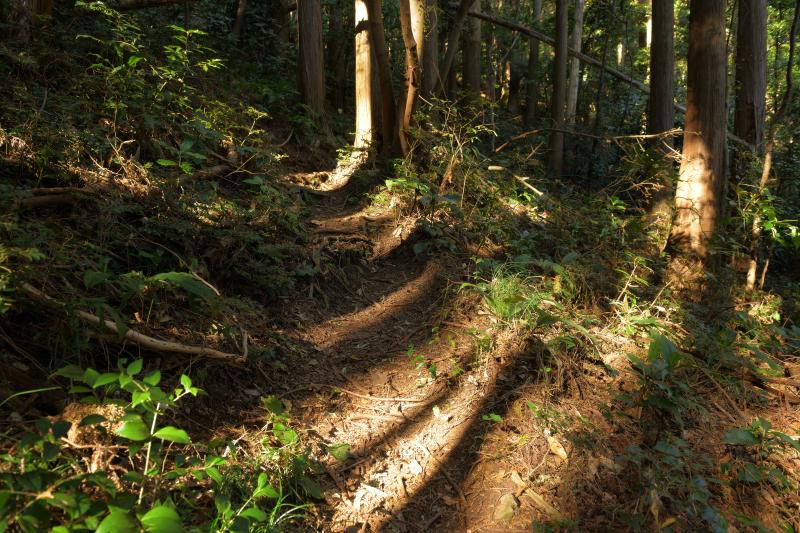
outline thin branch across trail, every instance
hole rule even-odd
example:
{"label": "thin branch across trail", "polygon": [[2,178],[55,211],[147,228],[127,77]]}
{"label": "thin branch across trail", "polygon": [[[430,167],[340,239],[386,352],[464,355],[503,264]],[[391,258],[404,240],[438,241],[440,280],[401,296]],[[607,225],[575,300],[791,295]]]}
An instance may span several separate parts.
{"label": "thin branch across trail", "polygon": [[[159,339],[148,336],[132,329],[126,328],[123,334],[115,322],[103,319],[86,311],[76,310],[70,313],[80,320],[89,324],[102,327],[115,334],[120,334],[126,339],[153,351],[178,353],[225,360],[233,362],[244,362],[245,358],[239,355],[228,353],[202,346],[193,346]],[[27,283],[19,285],[20,290],[33,300],[41,302],[51,306],[58,306],[59,302]]]}

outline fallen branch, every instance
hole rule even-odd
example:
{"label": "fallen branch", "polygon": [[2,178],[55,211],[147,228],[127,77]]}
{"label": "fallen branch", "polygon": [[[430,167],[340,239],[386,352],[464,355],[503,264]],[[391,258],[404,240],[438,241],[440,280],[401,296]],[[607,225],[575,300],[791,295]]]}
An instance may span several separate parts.
{"label": "fallen branch", "polygon": [[[211,348],[187,345],[175,342],[157,339],[128,328],[122,336],[126,339],[148,349],[155,351],[180,353],[230,361],[240,363],[246,360],[240,355],[222,352]],[[75,317],[86,323],[103,327],[115,334],[120,334],[120,330],[115,322],[108,320],[104,320],[97,316],[81,310],[71,312]],[[19,285],[20,290],[32,299],[52,306],[56,305],[60,306],[59,302],[27,283]]]}

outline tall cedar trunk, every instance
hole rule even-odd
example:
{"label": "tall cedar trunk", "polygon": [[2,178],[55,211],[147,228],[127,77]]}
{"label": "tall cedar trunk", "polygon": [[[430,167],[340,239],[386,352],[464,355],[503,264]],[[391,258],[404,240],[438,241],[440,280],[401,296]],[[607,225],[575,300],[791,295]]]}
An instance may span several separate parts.
{"label": "tall cedar trunk", "polygon": [[377,65],[380,92],[381,110],[382,153],[386,156],[390,154],[393,148],[396,130],[395,125],[395,103],[392,84],[391,68],[384,30],[381,0],[366,0],[369,22],[370,43],[374,51]]}
{"label": "tall cedar trunk", "polygon": [[[471,97],[478,98],[481,91],[481,20],[473,17],[467,22],[466,34],[463,49],[463,74],[464,90],[469,93]],[[481,4],[480,0],[476,0],[470,11],[481,12]]]}
{"label": "tall cedar trunk", "polygon": [[725,0],[690,0],[689,35],[687,66],[687,100],[682,159],[676,193],[676,214],[670,237],[671,244],[678,251],[689,256],[693,254],[704,263],[708,261],[709,243],[714,234],[721,211],[721,203],[725,176],[724,169],[726,130],[726,73]]}
{"label": "tall cedar trunk", "polygon": [[[398,137],[403,156],[408,156],[410,149],[407,133],[413,114],[419,82],[419,68],[417,46],[412,27],[411,4],[410,0],[399,0],[400,25],[405,49],[406,75],[405,86],[405,99],[400,104],[398,116]],[[419,6],[415,0],[415,7]]]}
{"label": "tall cedar trunk", "polygon": [[290,17],[289,0],[280,0],[279,11],[277,21],[278,30],[277,33],[282,43],[290,43]]}
{"label": "tall cedar trunk", "polygon": [[[674,0],[652,0],[652,39],[650,51],[650,92],[648,101],[647,134],[658,134],[673,129],[675,111],[674,100]],[[658,223],[669,220],[673,190],[671,171],[664,175],[659,188],[653,195],[650,211],[651,222]],[[671,145],[671,137],[656,141],[659,148]]]}
{"label": "tall cedar trunk", "polygon": [[349,52],[351,48],[349,39],[352,33],[345,29],[351,27],[352,21],[350,17],[351,9],[344,9],[345,5],[340,2],[333,2],[328,6],[329,12],[328,45],[326,56],[328,63],[328,72],[333,74],[331,98],[333,106],[338,109],[343,109],[345,105],[345,93],[347,85]]}
{"label": "tall cedar trunk", "polygon": [[550,138],[550,165],[555,177],[561,177],[563,173],[564,135],[563,131],[565,108],[568,49],[568,9],[567,0],[556,0],[555,50],[553,78],[554,83],[551,106],[551,112],[553,127]]}
{"label": "tall cedar trunk", "polygon": [[324,62],[322,36],[322,21],[320,0],[298,0],[299,55],[300,59],[299,63],[301,87],[304,102],[318,121],[323,121],[325,94]]}
{"label": "tall cedar trunk", "polygon": [[655,134],[664,132],[673,128],[675,111],[674,104],[674,0],[653,0],[652,9],[652,40],[650,52],[650,91],[648,103],[647,134]]}
{"label": "tall cedar trunk", "polygon": [[[529,40],[529,54],[526,81],[526,100],[525,123],[526,127],[531,127],[535,123],[539,88],[538,77],[539,47],[539,40],[531,37]],[[542,0],[533,0],[533,15],[534,29],[539,29],[537,25],[541,22],[542,10]]]}
{"label": "tall cedar trunk", "polygon": [[738,0],[738,17],[736,43],[734,134],[752,144],[761,152],[763,142],[765,114],[766,77],[767,4],[767,0]]}
{"label": "tall cedar trunk", "polygon": [[422,67],[422,78],[421,95],[425,98],[429,98],[433,93],[439,83],[439,71],[438,67],[439,57],[439,37],[438,8],[436,0],[424,0],[425,19]]}
{"label": "tall cedar trunk", "polygon": [[516,116],[519,112],[520,89],[522,78],[522,73],[518,64],[512,60],[509,65],[510,67],[510,73],[508,91],[507,111],[512,116]]}
{"label": "tall cedar trunk", "polygon": [[242,36],[242,32],[244,27],[245,16],[247,4],[247,0],[239,0],[238,2],[237,9],[232,29],[232,33],[236,42],[240,41]]}
{"label": "tall cedar trunk", "polygon": [[[580,61],[576,56],[570,59],[569,74],[569,83],[566,107],[566,123],[570,125],[575,123],[579,87]],[[570,43],[570,48],[579,52],[581,51],[585,0],[576,0],[575,4],[573,28]]]}
{"label": "tall cedar trunk", "polygon": [[473,4],[480,0],[461,0],[454,18],[451,22],[451,26],[448,33],[447,48],[440,69],[440,75],[442,80],[447,80],[448,90],[450,89],[450,77],[452,73],[456,55],[460,47],[460,37],[463,26],[468,13]]}
{"label": "tall cedar trunk", "polygon": [[367,6],[364,0],[355,0],[355,119],[355,133],[353,145],[356,152],[363,152],[367,150],[372,142],[372,57],[369,39]]}

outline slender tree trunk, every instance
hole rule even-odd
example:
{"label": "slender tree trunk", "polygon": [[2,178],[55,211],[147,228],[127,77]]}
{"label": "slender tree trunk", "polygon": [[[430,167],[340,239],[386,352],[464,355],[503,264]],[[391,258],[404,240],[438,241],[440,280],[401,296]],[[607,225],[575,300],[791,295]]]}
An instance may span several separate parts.
{"label": "slender tree trunk", "polygon": [[448,35],[447,48],[440,69],[440,75],[442,79],[448,79],[453,67],[456,55],[460,47],[460,37],[463,26],[468,13],[473,4],[480,0],[460,0],[459,6],[450,27]]}
{"label": "slender tree trunk", "polygon": [[[407,132],[411,124],[419,83],[419,69],[417,45],[412,27],[411,0],[399,0],[400,24],[405,50],[406,66],[405,99],[400,106],[398,137],[403,156],[408,156],[410,152],[410,146],[407,136]],[[419,6],[415,0],[415,7]]]}
{"label": "slender tree trunk", "polygon": [[[647,134],[659,134],[673,129],[675,112],[674,98],[674,0],[652,0],[652,39],[650,51],[650,92],[648,101]],[[660,180],[660,188],[654,193],[649,211],[651,222],[662,226],[661,222],[669,220],[671,212],[671,203],[674,193],[670,168]],[[655,147],[664,148],[671,145],[671,137],[654,141]]]}
{"label": "slender tree trunk", "polygon": [[[794,88],[793,73],[797,34],[800,23],[800,2],[796,2],[793,19],[789,36],[789,56],[787,61],[785,91],[780,104],[770,122],[764,154],[764,160],[761,177],[759,183],[759,195],[763,194],[769,183],[773,163],[775,136],[779,125],[787,111],[791,103]],[[750,256],[750,261],[747,275],[746,286],[748,290],[754,290],[758,264],[761,259],[761,242],[762,220],[758,213],[754,218],[751,229],[751,240],[749,248]],[[767,262],[764,267],[761,278],[761,287],[766,274]]]}
{"label": "slender tree trunk", "polygon": [[307,105],[317,121],[323,122],[325,97],[324,59],[322,39],[322,28],[321,5],[320,0],[298,0],[299,53],[300,57],[299,66],[303,102]]}
{"label": "slender tree trunk", "polygon": [[767,4],[767,0],[738,0],[738,16],[736,40],[734,131],[735,135],[757,147],[758,153],[762,151],[765,117],[766,75]]}
{"label": "slender tree trunk", "polygon": [[[588,166],[588,174],[590,178],[594,178],[596,169],[596,160],[595,156],[598,143],[598,137],[602,123],[603,99],[605,92],[605,77],[608,59],[608,51],[610,43],[611,32],[610,28],[606,28],[605,31],[600,70],[598,77],[597,87],[595,99],[595,112],[593,128],[593,137]],[[613,21],[616,13],[616,0],[610,0],[610,17]]]}
{"label": "slender tree trunk", "polygon": [[[648,45],[648,19],[645,15],[644,20],[644,24],[640,26],[638,32],[637,37],[638,45],[639,49],[646,49]],[[639,6],[640,4],[642,10],[646,11],[649,0],[638,0]]]}
{"label": "slender tree trunk", "polygon": [[720,214],[725,175],[724,169],[726,130],[726,79],[725,0],[690,0],[689,41],[687,73],[687,107],[683,143],[682,159],[676,193],[676,214],[669,241],[677,251],[689,257],[694,256],[706,265],[709,258],[709,244],[715,232]]}
{"label": "slender tree trunk", "polygon": [[281,42],[286,43],[290,43],[290,24],[291,12],[289,8],[289,0],[280,0],[279,12],[277,17],[278,29],[277,33]]}
{"label": "slender tree trunk", "polygon": [[568,46],[568,9],[567,0],[556,0],[555,50],[553,80],[554,84],[551,108],[553,127],[550,138],[550,163],[551,169],[556,177],[560,178],[563,173],[564,139],[564,124],[567,72]]}
{"label": "slender tree trunk", "polygon": [[439,59],[439,37],[438,8],[435,0],[424,0],[425,12],[425,21],[422,66],[422,82],[421,93],[424,98],[429,98],[433,93],[440,82],[438,65]]}
{"label": "slender tree trunk", "polygon": [[355,39],[355,133],[353,145],[356,152],[364,152],[369,149],[372,142],[372,56],[369,39],[367,6],[364,0],[355,0],[355,26],[356,30]]}
{"label": "slender tree trunk", "polygon": [[522,73],[520,67],[512,60],[509,65],[510,67],[510,73],[508,91],[507,112],[512,116],[516,116],[519,112],[520,90],[522,79]]}
{"label": "slender tree trunk", "polygon": [[382,153],[388,156],[393,149],[396,130],[395,125],[395,102],[392,84],[392,77],[391,68],[384,30],[381,0],[366,0],[369,22],[370,43],[375,53],[378,73],[378,81],[380,89],[381,111]]}
{"label": "slender tree trunk", "polygon": [[[477,100],[481,92],[481,49],[482,45],[481,36],[481,20],[473,17],[467,22],[466,35],[463,48],[463,75],[464,89],[473,98]],[[480,0],[476,0],[471,10],[475,12],[480,12],[481,8],[481,4]]]}
{"label": "slender tree trunk", "polygon": [[[532,127],[535,121],[538,101],[539,85],[538,74],[539,52],[539,40],[531,37],[529,40],[529,54],[526,81],[526,108],[524,120],[526,127]],[[542,15],[542,0],[533,0],[533,17],[534,29],[538,29]]]}
{"label": "slender tree trunk", "polygon": [[[566,107],[566,123],[570,125],[574,124],[576,115],[579,86],[580,62],[577,57],[572,57],[569,68],[569,84]],[[570,48],[578,52],[581,52],[585,0],[576,0],[575,4],[573,28],[571,37]]]}
{"label": "slender tree trunk", "polygon": [[246,9],[247,5],[247,0],[239,0],[238,2],[237,9],[232,29],[232,33],[236,42],[239,42],[241,39],[244,26]]}

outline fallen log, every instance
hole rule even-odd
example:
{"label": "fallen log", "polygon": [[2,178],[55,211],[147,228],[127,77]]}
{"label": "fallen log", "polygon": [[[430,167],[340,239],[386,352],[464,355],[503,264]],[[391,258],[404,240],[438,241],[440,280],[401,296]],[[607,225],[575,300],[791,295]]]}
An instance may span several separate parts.
{"label": "fallen log", "polygon": [[[240,363],[246,361],[243,356],[225,352],[201,346],[194,346],[158,339],[141,333],[128,327],[122,337],[143,347],[154,351],[180,353]],[[86,311],[76,310],[71,313],[81,321],[96,326],[101,326],[113,333],[120,334],[120,330],[115,322],[103,319]],[[56,300],[27,283],[22,283],[18,288],[30,298],[48,305],[61,307]]]}

